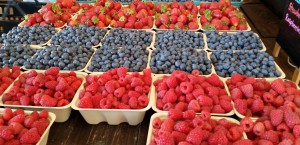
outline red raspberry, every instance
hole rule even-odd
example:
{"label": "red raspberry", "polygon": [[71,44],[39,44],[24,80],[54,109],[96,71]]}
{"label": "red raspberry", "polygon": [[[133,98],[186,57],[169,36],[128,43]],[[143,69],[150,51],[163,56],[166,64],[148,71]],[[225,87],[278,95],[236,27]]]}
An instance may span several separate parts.
{"label": "red raspberry", "polygon": [[98,88],[99,86],[97,82],[94,82],[90,84],[86,87],[85,91],[86,89],[87,92],[91,92],[92,94],[96,94],[94,93],[98,92]]}
{"label": "red raspberry", "polygon": [[284,112],[282,110],[278,109],[276,110],[271,110],[270,113],[270,117],[269,115],[270,119],[270,120],[273,126],[277,126],[282,122],[284,117],[282,116],[284,116]]}
{"label": "red raspberry", "polygon": [[206,82],[207,82],[212,85],[218,87],[216,86],[223,87],[224,87],[224,84],[220,81],[219,77],[215,74],[210,75],[212,76],[206,78]]}
{"label": "red raspberry", "polygon": [[57,106],[56,105],[57,103],[57,99],[50,97],[52,96],[47,95],[43,95],[41,98],[40,103],[42,106],[51,107]]}
{"label": "red raspberry", "polygon": [[240,99],[236,99],[234,102],[235,108],[240,114],[245,115],[247,110],[247,101],[245,100]]}
{"label": "red raspberry", "polygon": [[233,126],[235,127],[230,128],[227,133],[226,135],[228,139],[228,140],[233,142],[236,141],[241,140],[242,136],[243,130],[242,128],[238,126]]}
{"label": "red raspberry", "polygon": [[190,73],[193,75],[197,76],[201,74],[202,73],[198,70],[194,70]]}
{"label": "red raspberry", "polygon": [[69,104],[70,102],[66,99],[63,99],[59,100],[56,106],[59,107],[65,106]]}
{"label": "red raspberry", "polygon": [[171,108],[168,112],[168,117],[174,120],[175,121],[183,119],[182,118],[182,112],[178,110],[172,109]]}
{"label": "red raspberry", "polygon": [[254,125],[254,124],[250,117],[245,117],[241,120],[240,124],[242,128],[243,126],[243,128],[245,132],[252,132]]}
{"label": "red raspberry", "polygon": [[195,75],[191,74],[188,74],[187,76],[189,81],[188,82],[193,85],[200,83],[199,82],[199,78],[198,80],[199,77]]}
{"label": "red raspberry", "polygon": [[127,94],[124,94],[121,99],[121,102],[125,104],[128,104],[129,98]]}
{"label": "red raspberry", "polygon": [[192,110],[196,112],[199,112],[201,109],[199,104],[197,100],[191,100],[189,103],[187,108],[189,109],[187,110]]}
{"label": "red raspberry", "polygon": [[183,82],[181,83],[180,84],[180,89],[182,93],[187,94],[192,92],[193,91],[193,87],[192,84],[191,84],[188,82]]}
{"label": "red raspberry", "polygon": [[263,98],[264,102],[268,103],[272,103],[274,99],[274,98],[272,94],[268,92],[266,92],[263,94]]}
{"label": "red raspberry", "polygon": [[76,81],[72,82],[73,83],[69,86],[71,86],[73,90],[77,90],[81,85],[82,83],[82,79],[76,79]]}
{"label": "red raspberry", "polygon": [[287,125],[290,129],[293,129],[294,126],[298,124],[300,124],[300,119],[298,115],[296,113],[289,110],[285,111],[284,112],[284,120]]}
{"label": "red raspberry", "polygon": [[284,123],[279,124],[276,128],[277,131],[283,132],[287,131],[288,133],[290,130],[290,128]]}
{"label": "red raspberry", "polygon": [[165,120],[164,121],[161,125],[161,130],[164,131],[172,132],[173,130],[174,124],[175,126],[175,121],[173,120],[174,119],[168,118]]}
{"label": "red raspberry", "polygon": [[13,116],[13,113],[11,109],[9,108],[5,108],[2,115],[2,118],[6,121],[10,120]]}
{"label": "red raspberry", "polygon": [[138,78],[133,78],[131,83],[131,87],[142,86],[144,85],[144,83],[142,79]]}
{"label": "red raspberry", "polygon": [[180,102],[176,104],[175,107],[176,110],[185,111],[187,108],[187,103],[183,102]]}
{"label": "red raspberry", "polygon": [[113,80],[111,80],[105,83],[105,88],[108,93],[114,93],[115,89],[115,81]]}
{"label": "red raspberry", "polygon": [[15,86],[14,86],[10,89],[9,94],[13,96],[17,95],[18,92],[19,94],[19,87]]}
{"label": "red raspberry", "polygon": [[197,99],[198,101],[201,106],[212,106],[213,104],[213,100],[205,95],[200,95]]}
{"label": "red raspberry", "polygon": [[175,142],[171,133],[172,132],[162,131],[162,133],[155,139],[157,144],[158,145],[175,145]]}
{"label": "red raspberry", "polygon": [[0,126],[0,137],[6,140],[10,140],[14,138],[14,130],[13,130],[7,126]]}
{"label": "red raspberry", "polygon": [[204,90],[206,90],[208,96],[219,96],[219,88],[215,87],[208,87]]}
{"label": "red raspberry", "polygon": [[253,85],[256,81],[254,77],[250,77],[246,78],[243,82],[243,84],[249,84]]}
{"label": "red raspberry", "polygon": [[196,129],[191,130],[188,134],[186,138],[186,142],[187,141],[191,143],[196,145],[197,144],[201,144],[201,143],[204,139],[205,136],[204,135],[205,132],[199,127],[194,128]]}
{"label": "red raspberry", "polygon": [[263,122],[265,126],[266,130],[273,130],[274,129],[270,120],[264,120]]}
{"label": "red raspberry", "polygon": [[38,89],[38,87],[34,86],[26,86],[24,90],[26,96],[31,97],[29,96],[33,96]]}
{"label": "red raspberry", "polygon": [[124,87],[121,87],[119,88],[114,91],[114,95],[119,98],[123,96],[125,94],[126,90]]}
{"label": "red raspberry", "polygon": [[300,125],[295,125],[293,129],[293,135],[297,138],[299,138],[300,136]]}
{"label": "red raspberry", "polygon": [[285,140],[285,139],[294,141],[295,139],[294,135],[288,131],[289,132],[282,132],[281,139],[281,140]]}
{"label": "red raspberry", "polygon": [[240,88],[242,92],[244,95],[245,96],[248,98],[252,97],[253,95],[253,86],[251,84],[247,84],[240,87]]}
{"label": "red raspberry", "polygon": [[[163,110],[164,104],[162,101],[162,99],[157,99],[156,102],[156,108],[161,109],[159,110]],[[168,104],[168,103],[167,102],[167,104]]]}
{"label": "red raspberry", "polygon": [[13,129],[15,135],[19,134],[24,128],[22,124],[17,122],[13,122],[9,124],[9,127]]}
{"label": "red raspberry", "polygon": [[176,94],[174,89],[169,89],[166,93],[162,101],[165,103],[175,103],[177,100],[177,94]]}
{"label": "red raspberry", "polygon": [[264,108],[264,104],[262,100],[260,99],[255,99],[252,104],[251,107],[252,114],[253,112],[254,114],[260,112],[261,110],[262,112]]}
{"label": "red raspberry", "polygon": [[37,120],[32,123],[31,128],[37,128],[39,135],[42,135],[46,129],[49,123],[48,122],[45,118],[45,120],[43,119],[39,119],[41,120]]}
{"label": "red raspberry", "polygon": [[152,80],[151,76],[144,76],[142,79],[144,83],[144,85],[149,85],[150,86],[152,82]]}
{"label": "red raspberry", "polygon": [[125,67],[121,67],[117,69],[117,75],[120,77],[125,77],[127,74],[127,68]]}
{"label": "red raspberry", "polygon": [[220,106],[226,111],[224,112],[228,112],[232,111],[233,107],[230,101],[222,100],[220,102]]}
{"label": "red raspberry", "polygon": [[279,142],[279,138],[277,132],[276,132],[272,130],[268,130],[270,131],[266,131],[261,137],[261,138],[272,142],[273,143],[278,144]]}
{"label": "red raspberry", "polygon": [[57,91],[56,93],[55,91],[54,98],[56,98],[58,100],[64,99],[64,95],[63,92],[59,91]]}
{"label": "red raspberry", "polygon": [[242,99],[243,95],[240,89],[236,88],[235,87],[232,91],[231,89],[231,93],[230,91],[232,99],[234,100],[238,99]]}
{"label": "red raspberry", "polygon": [[230,83],[234,85],[239,82],[242,82],[244,77],[241,75],[237,73],[236,73],[231,76]]}
{"label": "red raspberry", "polygon": [[204,120],[200,117],[198,117],[200,116],[196,117],[192,120],[193,126],[194,128],[199,127],[201,127],[202,128],[204,124]]}
{"label": "red raspberry", "polygon": [[182,133],[188,134],[192,129],[187,121],[178,121],[174,126],[174,130]]}
{"label": "red raspberry", "polygon": [[116,108],[123,109],[130,109],[130,106],[123,103],[119,103],[118,107]]}
{"label": "red raspberry", "polygon": [[6,84],[11,84],[14,80],[8,77],[2,77],[2,82]]}
{"label": "red raspberry", "polygon": [[87,96],[84,96],[84,97],[80,99],[79,104],[78,103],[79,108],[93,108],[93,103],[91,97]]}
{"label": "red raspberry", "polygon": [[137,97],[130,97],[128,103],[129,105],[132,109],[136,109],[138,106],[138,101]]}
{"label": "red raspberry", "polygon": [[1,69],[1,74],[4,76],[9,76],[10,75],[10,71],[9,67],[6,66]]}
{"label": "red raspberry", "polygon": [[231,102],[231,97],[227,95],[221,95],[223,96],[219,96],[219,100],[223,100]]}
{"label": "red raspberry", "polygon": [[86,78],[86,82],[90,84],[94,82],[97,82],[97,76],[93,75],[87,75]]}
{"label": "red raspberry", "polygon": [[212,134],[211,134],[208,139],[208,143],[212,145],[215,144],[215,145],[220,144],[228,144],[228,140],[226,136],[223,132],[216,132]]}
{"label": "red raspberry", "polygon": [[200,115],[201,118],[205,121],[206,121],[210,120],[211,116],[210,112],[204,111],[202,111]]}
{"label": "red raspberry", "polygon": [[57,86],[56,87],[56,91],[63,91],[68,88],[69,85],[68,84],[66,80],[62,78],[62,79],[59,80]]}
{"label": "red raspberry", "polygon": [[160,129],[162,122],[163,121],[159,118],[158,117],[154,118],[154,119],[152,124],[153,128],[158,129]]}
{"label": "red raspberry", "polygon": [[72,100],[75,94],[75,91],[71,88],[67,89],[64,91],[64,98],[68,100]]}
{"label": "red raspberry", "polygon": [[253,141],[249,140],[250,139],[245,139],[243,140],[239,140],[233,143],[232,145],[253,145],[254,144]]}
{"label": "red raspberry", "polygon": [[253,128],[253,131],[255,135],[259,136],[263,135],[265,131],[265,127],[263,123],[261,122],[256,122]]}
{"label": "red raspberry", "polygon": [[45,84],[45,76],[43,74],[39,74],[35,77],[34,78],[32,82],[33,85],[39,87],[43,87]]}
{"label": "red raspberry", "polygon": [[264,91],[265,87],[263,82],[258,82],[258,81],[254,83],[253,86],[254,90],[260,91]]}
{"label": "red raspberry", "polygon": [[40,101],[43,95],[44,94],[35,94],[34,97],[34,104],[36,105],[40,105]]}
{"label": "red raspberry", "polygon": [[182,141],[185,141],[187,135],[183,133],[177,131],[173,131],[172,134],[173,138],[175,142],[175,144],[177,144]]}
{"label": "red raspberry", "polygon": [[54,76],[58,75],[58,74],[60,70],[58,67],[52,67],[48,69],[45,71],[46,76],[47,75],[51,75]]}
{"label": "red raspberry", "polygon": [[212,113],[216,113],[223,114],[225,113],[225,110],[219,105],[214,105],[212,109]]}
{"label": "red raspberry", "polygon": [[138,105],[144,108],[145,107],[148,105],[149,101],[149,100],[148,96],[144,95],[143,95],[139,97],[138,100]]}
{"label": "red raspberry", "polygon": [[28,96],[22,95],[24,96],[21,96],[19,100],[21,105],[27,105],[25,106],[30,105],[30,98]]}
{"label": "red raspberry", "polygon": [[40,110],[39,117],[42,118],[48,118],[49,114],[50,113],[46,110],[42,110],[41,112]]}
{"label": "red raspberry", "polygon": [[49,81],[45,83],[45,87],[49,89],[55,90],[57,85],[58,85],[58,82],[56,81]]}
{"label": "red raspberry", "polygon": [[194,97],[197,97],[201,95],[204,95],[204,91],[203,88],[198,88],[193,90],[192,89],[192,93]]}
{"label": "red raspberry", "polygon": [[215,105],[219,105],[220,104],[220,100],[218,96],[211,96],[211,97],[213,101],[214,106]]}
{"label": "red raspberry", "polygon": [[[283,106],[284,102],[284,100],[282,96],[278,96],[274,98],[272,104],[276,107],[278,107]],[[295,98],[294,97],[294,99],[295,99]]]}
{"label": "red raspberry", "polygon": [[144,76],[151,77],[152,71],[151,73],[151,69],[143,69],[143,72]]}
{"label": "red raspberry", "polygon": [[166,79],[166,83],[169,88],[176,88],[179,84],[176,77],[175,76],[171,76]]}
{"label": "red raspberry", "polygon": [[103,109],[111,109],[112,107],[112,102],[113,100],[107,98],[103,98],[100,102],[100,108]]}
{"label": "red raspberry", "polygon": [[135,91],[129,91],[128,94],[129,97],[133,97],[137,98],[142,95]]}
{"label": "red raspberry", "polygon": [[32,144],[37,143],[40,139],[41,136],[39,134],[37,128],[32,128],[25,133],[23,134],[25,135],[21,136],[20,141],[20,143],[25,144]]}
{"label": "red raspberry", "polygon": [[183,82],[187,80],[188,79],[187,76],[186,72],[178,70],[174,70],[176,71],[173,71],[171,76],[175,76],[178,80],[179,82]]}
{"label": "red raspberry", "polygon": [[274,80],[271,84],[271,88],[277,92],[277,93],[281,94],[285,92],[286,90],[284,83],[282,80],[283,79],[278,79]]}
{"label": "red raspberry", "polygon": [[[193,110],[188,110],[182,113],[184,119],[191,120],[195,118],[196,112]],[[182,111],[181,109],[180,111]],[[176,106],[175,107],[176,109]]]}

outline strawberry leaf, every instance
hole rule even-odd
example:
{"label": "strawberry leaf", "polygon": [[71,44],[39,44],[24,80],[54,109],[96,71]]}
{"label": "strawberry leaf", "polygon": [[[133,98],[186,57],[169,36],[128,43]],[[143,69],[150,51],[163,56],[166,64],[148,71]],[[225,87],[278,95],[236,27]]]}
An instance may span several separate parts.
{"label": "strawberry leaf", "polygon": [[204,16],[209,20],[213,19],[212,18],[211,14],[211,10],[208,9],[204,11]]}
{"label": "strawberry leaf", "polygon": [[203,27],[203,29],[208,30],[216,30],[216,29],[213,25],[207,24],[206,23]]}

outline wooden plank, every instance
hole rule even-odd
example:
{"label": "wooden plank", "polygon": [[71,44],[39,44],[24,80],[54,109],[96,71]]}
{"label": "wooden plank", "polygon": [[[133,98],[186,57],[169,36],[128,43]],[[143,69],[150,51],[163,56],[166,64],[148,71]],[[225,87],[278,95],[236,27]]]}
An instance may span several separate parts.
{"label": "wooden plank", "polygon": [[243,10],[252,22],[259,32],[263,37],[276,37],[279,31],[280,23],[280,21],[276,15],[271,11],[263,4],[250,4],[246,5],[242,5],[242,8]]}
{"label": "wooden plank", "polygon": [[243,3],[244,4],[253,4],[262,3],[261,0],[244,0]]}

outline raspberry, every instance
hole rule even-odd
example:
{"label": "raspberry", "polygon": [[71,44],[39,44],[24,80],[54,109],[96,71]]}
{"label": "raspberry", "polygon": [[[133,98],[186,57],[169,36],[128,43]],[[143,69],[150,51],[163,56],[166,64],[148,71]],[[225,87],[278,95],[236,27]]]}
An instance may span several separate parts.
{"label": "raspberry", "polygon": [[40,105],[40,101],[43,95],[44,94],[36,94],[33,96],[34,100],[34,104],[36,105]]}
{"label": "raspberry", "polygon": [[144,87],[142,86],[138,86],[134,88],[135,91],[142,94],[143,92],[144,94]]}
{"label": "raspberry", "polygon": [[115,89],[115,84],[114,80],[111,80],[105,83],[105,88],[108,93],[114,93]]}
{"label": "raspberry", "polygon": [[277,92],[277,93],[281,94],[285,92],[286,90],[284,83],[282,80],[283,79],[278,79],[274,80],[271,84],[271,88]]}
{"label": "raspberry", "polygon": [[208,143],[212,145],[224,144],[224,145],[228,144],[228,140],[226,136],[223,132],[214,132],[214,133],[210,135],[208,139]]}
{"label": "raspberry", "polygon": [[295,125],[293,129],[293,135],[297,138],[299,138],[300,136],[300,125]]}
{"label": "raspberry", "polygon": [[69,104],[70,102],[66,99],[63,99],[59,100],[56,106],[59,107],[65,106]]}
{"label": "raspberry", "polygon": [[54,76],[58,75],[59,71],[60,71],[59,67],[52,67],[50,68],[45,71],[45,75],[50,75]]}
{"label": "raspberry", "polygon": [[31,128],[37,128],[39,135],[42,135],[46,129],[49,123],[48,124],[47,120],[44,120],[40,119],[42,120],[37,120],[32,123]]}
{"label": "raspberry", "polygon": [[187,103],[183,102],[180,102],[176,104],[175,107],[176,110],[185,111],[187,108]]}
{"label": "raspberry", "polygon": [[291,140],[283,140],[277,145],[292,145],[293,143],[293,141]]}
{"label": "raspberry", "polygon": [[191,74],[197,76],[201,74],[202,73],[198,70],[192,70]]}
{"label": "raspberry", "polygon": [[201,109],[199,104],[197,100],[191,100],[189,103],[187,108],[189,109],[187,110],[192,110],[196,112],[199,112]]}
{"label": "raspberry", "polygon": [[265,130],[265,127],[263,123],[262,122],[259,122],[255,123],[255,124],[253,128],[253,131],[255,135],[260,136],[263,134],[264,134]]}
{"label": "raspberry", "polygon": [[237,73],[235,73],[231,76],[230,83],[234,85],[238,82],[242,82],[243,78],[243,76]]}
{"label": "raspberry", "polygon": [[138,101],[137,97],[130,97],[129,100],[128,105],[129,103],[129,105],[132,109],[136,109],[138,105]]}
{"label": "raspberry", "polygon": [[24,93],[25,91],[25,95],[29,97],[34,95],[35,93],[38,89],[38,87],[34,86],[25,86]]}
{"label": "raspberry", "polygon": [[223,107],[221,108],[225,110],[225,112],[229,112],[232,111],[233,107],[230,101],[222,100],[220,102],[220,106]]}
{"label": "raspberry", "polygon": [[286,88],[286,91],[287,95],[292,95],[296,94],[296,91],[298,91],[294,88],[293,88],[289,87],[291,88]]}
{"label": "raspberry", "polygon": [[161,130],[171,132],[173,131],[173,128],[175,123],[173,119],[169,118],[167,118],[161,125]]}
{"label": "raspberry", "polygon": [[246,78],[243,82],[245,84],[249,84],[253,85],[256,81],[254,77],[250,77]]}
{"label": "raspberry", "polygon": [[216,105],[220,105],[220,100],[218,96],[211,96],[212,101],[213,99],[213,104]]}
{"label": "raspberry", "polygon": [[23,134],[25,135],[21,136],[20,141],[22,144],[32,144],[37,143],[40,139],[41,136],[39,134],[37,128],[32,128],[25,133]]}
{"label": "raspberry", "polygon": [[212,109],[212,113],[216,113],[223,114],[225,113],[225,110],[219,105],[214,105]]}
{"label": "raspberry", "polygon": [[68,84],[66,80],[62,78],[62,79],[59,80],[57,86],[56,87],[56,91],[63,91],[67,89],[69,85]]}
{"label": "raspberry", "polygon": [[213,100],[210,98],[204,95],[200,95],[197,99],[200,105],[203,106],[212,106],[213,104]]}
{"label": "raspberry", "polygon": [[114,101],[107,98],[103,98],[100,102],[100,108],[103,109],[111,109],[112,107],[112,101]]}
{"label": "raspberry", "polygon": [[6,121],[10,120],[13,116],[13,113],[11,109],[9,108],[5,108],[2,115],[2,118]]}
{"label": "raspberry", "polygon": [[187,135],[183,133],[177,131],[173,131],[172,134],[173,138],[175,142],[175,144],[178,144],[179,142],[187,140],[186,139],[186,137]]}
{"label": "raspberry", "polygon": [[42,118],[48,118],[49,114],[47,110],[42,110],[41,112],[40,110],[39,117]]}
{"label": "raspberry", "polygon": [[81,85],[82,83],[82,79],[78,79],[75,81],[71,83],[73,84],[70,85],[73,90],[77,90]]}
{"label": "raspberry", "polygon": [[265,87],[264,88],[264,83],[260,82],[255,82],[253,85],[254,90],[260,91],[264,91]]}
{"label": "raspberry", "polygon": [[252,104],[251,107],[252,114],[253,112],[254,114],[260,112],[261,110],[262,112],[264,108],[264,104],[262,100],[260,99],[255,99]]}
{"label": "raspberry", "polygon": [[10,75],[10,71],[9,67],[6,66],[2,68],[1,73],[3,76],[9,76]]}
{"label": "raspberry", "polygon": [[232,145],[253,145],[254,144],[251,140],[247,139],[243,140],[239,140],[233,143]]}
{"label": "raspberry", "polygon": [[202,127],[204,124],[204,120],[202,118],[198,116],[199,117],[195,117],[192,121],[194,129],[196,127]]}
{"label": "raspberry", "polygon": [[30,98],[28,96],[22,95],[24,96],[21,96],[19,100],[21,105],[29,105],[30,103]]}
{"label": "raspberry", "polygon": [[138,100],[138,105],[144,108],[145,107],[148,105],[149,101],[148,96],[144,95],[143,95],[139,97]]}
{"label": "raspberry", "polygon": [[206,121],[210,120],[211,116],[210,112],[204,111],[202,111],[200,115],[201,118],[205,121]]}
{"label": "raspberry", "polygon": [[284,116],[284,112],[282,110],[278,109],[276,110],[274,110],[270,111],[270,115],[269,118],[270,116],[270,120],[272,124],[272,125],[276,127],[277,126],[283,121]]}
{"label": "raspberry", "polygon": [[252,132],[254,125],[254,124],[250,117],[245,117],[241,120],[240,124],[242,128],[243,126],[243,128],[245,132]]}
{"label": "raspberry", "polygon": [[186,72],[178,70],[174,70],[176,71],[173,71],[171,76],[175,76],[178,80],[178,81],[183,82],[187,80],[188,79],[187,76]]}
{"label": "raspberry", "polygon": [[58,85],[58,82],[56,81],[49,81],[45,83],[45,87],[52,90],[55,90],[57,85]]}
{"label": "raspberry", "polygon": [[0,137],[6,140],[9,140],[14,138],[14,130],[13,130],[7,126],[0,126]]}
{"label": "raspberry", "polygon": [[226,135],[228,139],[228,140],[233,142],[241,139],[242,137],[243,129],[241,127],[237,126],[230,128],[228,131]]}
{"label": "raspberry", "polygon": [[[188,110],[182,113],[184,119],[186,119],[190,120],[194,119],[196,114],[194,110]],[[176,109],[177,104],[175,107]],[[181,109],[180,111],[182,111]]]}
{"label": "raspberry", "polygon": [[294,141],[295,139],[295,138],[293,134],[289,132],[282,132],[281,139],[281,140],[285,140],[286,139]]}
{"label": "raspberry", "polygon": [[61,91],[57,91],[56,93],[55,91],[54,98],[56,98],[58,100],[64,99],[64,95]]}
{"label": "raspberry", "polygon": [[14,133],[14,135],[16,135],[20,133],[23,129],[24,128],[22,124],[17,122],[13,122],[9,124],[9,127],[13,129]]}
{"label": "raspberry", "polygon": [[37,76],[38,73],[34,70],[32,70],[26,74],[26,78],[29,78]]}
{"label": "raspberry", "polygon": [[39,87],[43,87],[45,84],[45,76],[42,74],[38,74],[34,79],[32,83],[34,84],[32,85]]}
{"label": "raspberry", "polygon": [[192,90],[192,93],[195,98],[201,95],[204,95],[204,91],[203,88],[199,88]]}
{"label": "raspberry", "polygon": [[87,92],[91,92],[92,94],[96,94],[94,93],[98,92],[98,87],[99,87],[98,83],[94,82],[90,84],[86,87],[85,91],[86,89]]}
{"label": "raspberry", "polygon": [[224,126],[218,125],[213,128],[213,132],[218,132],[216,131],[220,132],[218,131],[225,133],[223,134],[227,134],[228,131]]}
{"label": "raspberry", "polygon": [[47,95],[43,95],[41,98],[40,102],[39,103],[43,106],[49,107],[53,107],[56,106],[57,102],[57,99],[55,98],[50,97],[52,96]]}
{"label": "raspberry", "polygon": [[8,122],[8,124],[9,124],[13,122],[23,123],[25,119],[25,115],[23,114],[19,114],[11,118]]}
{"label": "raspberry", "polygon": [[240,87],[240,88],[242,92],[244,95],[245,96],[248,98],[252,97],[253,95],[253,88],[251,84],[247,84]]}
{"label": "raspberry", "polygon": [[163,131],[162,132],[156,139],[156,141],[157,145],[175,145],[175,142],[171,133],[172,132]]}
{"label": "raspberry", "polygon": [[266,129],[267,130],[273,130],[273,128],[272,124],[270,120],[267,120],[263,121],[263,122]]}
{"label": "raspberry", "polygon": [[196,129],[191,130],[188,134],[186,138],[186,142],[187,141],[191,143],[196,145],[197,144],[201,144],[202,140],[204,140],[203,137],[204,137],[202,131],[203,130],[199,127],[194,128]]}
{"label": "raspberry", "polygon": [[171,76],[166,79],[166,83],[169,88],[177,88],[175,87],[179,85],[179,84],[176,77],[172,76]]}
{"label": "raspberry", "polygon": [[174,90],[175,89],[169,89],[166,93],[163,99],[163,102],[166,103],[175,103],[177,99],[177,95]]}
{"label": "raspberry", "polygon": [[191,83],[187,82],[184,82],[180,83],[180,89],[182,93],[187,94],[192,92],[193,91],[193,87]]}
{"label": "raspberry", "polygon": [[15,86],[14,86],[10,89],[9,93],[10,95],[14,96],[18,95],[16,94],[19,93],[19,87]]}
{"label": "raspberry", "polygon": [[219,89],[216,87],[208,87],[205,89],[209,97],[210,96],[219,96]]}
{"label": "raspberry", "polygon": [[288,126],[284,123],[279,124],[276,128],[277,131],[283,132],[288,131],[289,133],[290,130]]}
{"label": "raspberry", "polygon": [[188,134],[192,129],[187,121],[181,121],[177,122],[174,126],[174,130],[182,133]]}
{"label": "raspberry", "polygon": [[211,76],[206,78],[206,82],[207,82],[212,85],[215,86],[223,87],[224,85],[220,80],[218,76],[216,74],[212,74]]}
{"label": "raspberry", "polygon": [[125,77],[127,74],[127,68],[125,67],[121,67],[117,69],[117,75],[120,77]]}
{"label": "raspberry", "polygon": [[300,124],[300,120],[299,116],[295,113],[289,110],[285,111],[284,112],[284,120],[287,125],[290,129],[293,129],[294,126],[298,124]]}
{"label": "raspberry", "polygon": [[[118,107],[116,108],[123,109],[130,109],[130,106],[123,103],[119,103]],[[99,106],[99,108],[100,108],[100,107]]]}
{"label": "raspberry", "polygon": [[272,103],[274,99],[274,98],[272,94],[268,92],[266,92],[263,94],[263,98],[264,102],[268,103]]}
{"label": "raspberry", "polygon": [[272,130],[268,130],[270,131],[266,131],[261,137],[262,139],[270,141],[275,144],[278,144],[279,142],[279,138],[277,132],[276,132]]}
{"label": "raspberry", "polygon": [[154,119],[152,124],[153,128],[158,129],[160,129],[162,122],[163,121],[159,118],[158,117],[154,118]]}
{"label": "raspberry", "polygon": [[144,85],[146,85],[150,86],[152,82],[152,80],[151,75],[149,76],[144,76],[142,79],[144,83]]}
{"label": "raspberry", "polygon": [[129,97],[133,97],[137,98],[142,94],[137,93],[139,92],[133,91],[129,91],[128,94]]}
{"label": "raspberry", "polygon": [[282,106],[283,106],[284,102],[284,100],[282,96],[278,96],[274,98],[272,104],[277,107]]}
{"label": "raspberry", "polygon": [[131,87],[142,86],[144,85],[144,81],[143,83],[142,79],[138,78],[133,78],[131,84],[130,83]]}

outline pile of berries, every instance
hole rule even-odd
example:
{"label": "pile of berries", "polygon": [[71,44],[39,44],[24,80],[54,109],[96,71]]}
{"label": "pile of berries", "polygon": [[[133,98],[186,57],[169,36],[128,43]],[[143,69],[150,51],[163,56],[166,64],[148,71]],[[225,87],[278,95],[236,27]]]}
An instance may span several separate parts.
{"label": "pile of berries", "polygon": [[84,86],[84,90],[81,90],[79,94],[79,99],[78,107],[83,108],[88,108],[111,109],[140,109],[144,108],[148,105],[149,101],[148,95],[152,79],[151,76],[151,69],[144,69],[142,75],[137,72],[133,72],[132,74],[127,74],[127,68],[123,67],[119,67],[121,68],[116,68],[108,71],[98,76],[96,75],[88,75],[86,78],[86,82]]}
{"label": "pile of berries", "polygon": [[149,145],[198,145],[202,144],[217,145],[226,145],[230,144],[235,145],[252,145],[252,141],[247,139],[243,139],[243,128],[238,124],[230,121],[224,118],[220,119],[212,119],[209,112],[204,111],[199,115],[196,116],[194,111],[191,110],[183,112],[173,109],[168,112],[168,116],[165,120],[159,117],[166,117],[162,116],[154,118],[151,127],[153,126],[152,139]]}
{"label": "pile of berries", "polygon": [[29,61],[32,56],[36,53],[36,49],[34,48],[32,48],[28,45],[15,45],[5,44],[7,45],[3,45],[0,49],[0,66],[10,66],[8,67],[17,66],[23,66],[25,61]]}
{"label": "pile of berries", "polygon": [[14,111],[13,110],[9,108],[5,108],[1,116],[0,123],[1,121],[0,132],[0,144],[10,145],[29,144],[35,144],[39,142],[42,136],[47,128],[49,124],[48,117],[49,115],[47,110],[43,110],[39,112],[35,111],[34,111],[30,114],[25,114],[23,109],[18,109]]}
{"label": "pile of berries", "polygon": [[56,67],[51,68],[46,70],[45,73],[38,73],[34,70],[27,73],[23,73],[14,83],[12,87],[7,93],[3,94],[2,99],[2,103],[10,105],[23,105],[27,106],[29,105],[49,107],[60,107],[69,104],[72,100],[77,90],[82,83],[82,79],[77,76],[75,72],[64,73],[60,73],[60,69]]}
{"label": "pile of berries", "polygon": [[155,80],[153,84],[155,87],[157,96],[156,103],[156,109],[167,111],[171,109],[175,109],[183,111],[190,110],[197,112],[205,111],[213,113],[223,114],[231,112],[233,110],[233,106],[231,100],[226,91],[223,83],[216,74],[214,74],[208,77],[203,76],[199,76],[199,71],[195,70],[190,75],[183,71],[176,70],[169,76],[163,76],[163,78]]}
{"label": "pile of berries", "polygon": [[11,70],[10,69],[10,68],[6,66],[2,68],[0,68],[0,95],[4,94],[3,93],[20,74],[21,73],[20,68],[19,66],[13,66]]}
{"label": "pile of berries", "polygon": [[263,77],[272,78],[281,76],[281,72],[276,68],[275,62],[273,57],[271,56],[266,52],[260,52],[257,50],[251,50],[247,51],[241,50],[238,52],[234,52],[231,50],[226,51],[218,50],[212,53],[210,58],[214,66],[215,66],[216,72],[219,76],[224,77],[229,77],[236,73],[237,73],[248,76],[254,76],[257,78],[265,78]]}
{"label": "pile of berries", "polygon": [[88,71],[95,72],[104,72],[114,68],[122,67],[126,67],[127,68],[129,72],[140,72],[147,67],[149,51],[140,47],[141,46],[129,47],[123,47],[119,48],[114,46],[110,47],[106,46],[102,46],[101,48],[98,48],[92,58],[91,63],[88,67]]}
{"label": "pile of berries", "polygon": [[185,48],[170,47],[166,48],[162,48],[162,49],[158,48],[154,50],[153,51],[151,55],[150,66],[153,73],[160,74],[169,74],[173,72],[175,70],[181,70],[185,71],[189,73],[193,70],[199,70],[201,74],[207,75],[211,73],[212,71],[212,67],[211,62],[208,58],[207,56],[207,52],[203,51],[197,51],[196,49],[192,48]]}
{"label": "pile of berries", "polygon": [[226,81],[226,83],[231,94],[231,98],[232,98],[234,102],[234,106],[237,112],[245,116],[249,116],[260,117],[264,116],[272,110],[276,108],[280,108],[281,106],[286,105],[295,109],[296,108],[300,107],[300,91],[294,83],[288,80],[276,79],[270,82],[265,79],[256,79],[253,77],[249,77],[243,76],[239,74],[234,74],[231,78]]}

